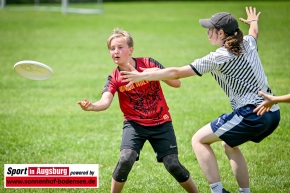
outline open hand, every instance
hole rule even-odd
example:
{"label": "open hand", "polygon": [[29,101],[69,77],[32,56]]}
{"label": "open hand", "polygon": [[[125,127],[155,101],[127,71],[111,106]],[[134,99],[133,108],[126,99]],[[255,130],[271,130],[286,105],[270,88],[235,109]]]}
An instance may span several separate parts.
{"label": "open hand", "polygon": [[270,108],[276,103],[273,100],[273,96],[271,95],[266,94],[260,91],[258,93],[264,97],[265,101],[264,101],[257,107],[253,110],[253,112],[257,112],[257,115],[262,115],[266,112],[269,112]]}
{"label": "open hand", "polygon": [[[129,64],[128,65],[130,69],[130,71],[121,71],[120,73],[122,74],[121,78],[124,79],[121,81],[126,82],[128,82],[127,87],[131,86],[134,83],[139,82],[143,80],[142,77],[142,73],[138,72],[134,67]],[[142,69],[144,70],[145,68],[140,69],[142,70]]]}
{"label": "open hand", "polygon": [[261,12],[257,12],[259,13],[257,15],[255,6],[253,9],[250,5],[250,7],[246,7],[247,19],[239,18],[239,20],[247,24],[249,24],[253,21],[258,21],[259,17],[259,16]]}
{"label": "open hand", "polygon": [[86,111],[90,111],[93,110],[93,104],[89,101],[86,99],[83,100],[85,101],[78,101],[77,104],[79,104],[82,109]]}

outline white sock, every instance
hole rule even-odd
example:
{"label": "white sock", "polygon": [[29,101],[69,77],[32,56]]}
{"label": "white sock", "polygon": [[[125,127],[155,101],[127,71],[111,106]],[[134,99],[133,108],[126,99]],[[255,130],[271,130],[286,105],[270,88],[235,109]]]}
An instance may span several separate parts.
{"label": "white sock", "polygon": [[239,188],[239,192],[242,193],[250,193],[250,188]]}
{"label": "white sock", "polygon": [[221,182],[215,182],[217,183],[210,184],[211,192],[212,193],[222,193],[222,191],[223,187]]}

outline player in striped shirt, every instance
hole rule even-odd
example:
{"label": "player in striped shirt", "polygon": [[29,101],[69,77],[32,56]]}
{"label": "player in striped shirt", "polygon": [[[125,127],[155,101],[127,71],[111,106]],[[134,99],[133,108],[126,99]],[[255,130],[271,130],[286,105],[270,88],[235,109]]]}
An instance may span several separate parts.
{"label": "player in striped shirt", "polygon": [[270,88],[257,51],[258,27],[258,21],[260,13],[256,13],[256,8],[246,7],[247,19],[240,18],[241,21],[249,25],[248,35],[244,36],[238,25],[238,22],[231,13],[222,12],[215,14],[210,18],[200,20],[201,26],[208,29],[207,34],[211,44],[220,46],[216,51],[196,60],[189,65],[181,67],[174,67],[161,70],[154,72],[148,72],[140,73],[136,71],[132,71],[122,72],[124,81],[128,82],[128,86],[135,82],[143,80],[151,81],[158,80],[178,79],[196,75],[201,76],[206,73],[211,73],[217,82],[228,96],[233,110],[231,113],[224,114],[206,125],[197,131],[192,138],[192,146],[202,170],[210,186],[212,193],[218,193],[227,192],[223,187],[221,182],[216,157],[210,145],[215,142],[221,141],[231,165],[235,177],[239,186],[239,191],[245,193],[250,193],[249,176],[245,159],[238,146],[248,141],[252,141],[258,143],[271,134],[278,126],[280,119],[280,115],[279,106],[276,104],[271,107],[270,111],[259,117],[253,110],[263,102],[263,97],[257,93],[260,90],[268,94],[273,95]]}

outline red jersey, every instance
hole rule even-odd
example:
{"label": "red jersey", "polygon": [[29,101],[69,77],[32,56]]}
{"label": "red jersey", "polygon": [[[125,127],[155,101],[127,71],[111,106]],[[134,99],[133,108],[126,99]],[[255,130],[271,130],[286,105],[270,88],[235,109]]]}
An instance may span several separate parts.
{"label": "red jersey", "polygon": [[[172,121],[166,101],[159,81],[142,81],[134,84],[129,87],[126,87],[127,82],[122,82],[119,66],[108,76],[108,79],[104,87],[103,93],[108,91],[114,95],[117,90],[120,108],[124,115],[124,120],[130,120],[134,121],[139,124],[145,126],[154,126],[168,121]],[[142,71],[138,67],[149,68],[164,68],[159,62],[151,58],[134,58],[136,65],[136,70],[140,72]]]}

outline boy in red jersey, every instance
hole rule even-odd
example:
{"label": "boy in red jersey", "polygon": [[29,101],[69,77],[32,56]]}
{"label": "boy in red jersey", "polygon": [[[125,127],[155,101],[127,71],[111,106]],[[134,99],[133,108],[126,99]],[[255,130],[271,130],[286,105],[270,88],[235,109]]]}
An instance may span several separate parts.
{"label": "boy in red jersey", "polygon": [[[126,83],[122,81],[120,71],[129,71],[128,63],[138,71],[149,71],[163,69],[164,67],[158,62],[151,58],[133,58],[134,44],[131,35],[127,32],[116,28],[106,42],[113,61],[119,66],[109,75],[100,100],[94,103],[92,103],[86,99],[77,102],[84,111],[99,111],[106,110],[110,105],[116,92],[118,93],[119,103],[121,110],[124,115],[124,121],[122,141],[120,152],[120,157],[112,176],[111,193],[117,193],[121,192],[130,171],[135,161],[138,161],[141,150],[147,139],[156,153],[157,162],[163,162],[166,169],[180,184],[187,192],[198,193],[197,189],[194,184],[187,169],[179,163],[177,144],[170,113],[159,81],[143,81],[134,83],[130,87],[126,87]],[[165,83],[173,87],[180,87],[180,80],[166,80]]]}

